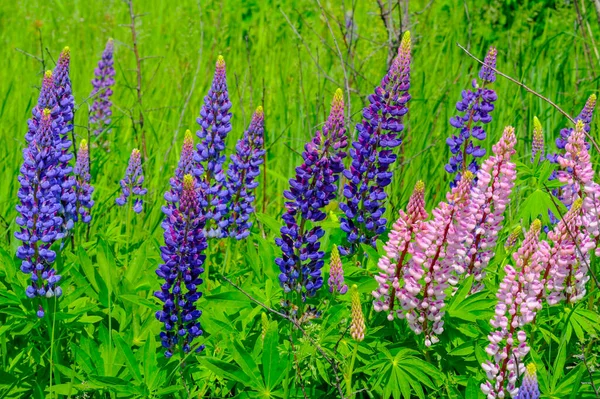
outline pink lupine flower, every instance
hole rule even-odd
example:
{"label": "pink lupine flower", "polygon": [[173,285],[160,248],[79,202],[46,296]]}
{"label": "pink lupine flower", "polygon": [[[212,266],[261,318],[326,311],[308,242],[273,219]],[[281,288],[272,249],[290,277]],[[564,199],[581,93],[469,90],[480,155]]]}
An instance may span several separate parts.
{"label": "pink lupine flower", "polygon": [[415,245],[409,246],[409,253],[413,256],[404,274],[405,283],[398,296],[409,325],[416,334],[424,333],[426,347],[440,341],[436,336],[443,332],[446,289],[458,283],[458,276],[465,270],[459,265],[464,264],[465,255],[464,244],[471,245],[470,231],[474,228],[474,217],[470,211],[470,203],[469,194],[474,177],[472,172],[466,171],[458,184],[447,196],[447,202],[443,202],[432,212],[433,219],[423,224],[422,228],[416,234]]}
{"label": "pink lupine flower", "polygon": [[507,126],[504,131],[502,138],[493,147],[493,155],[488,158],[481,167],[477,174],[477,182],[471,193],[471,211],[475,216],[476,226],[473,232],[473,243],[468,247],[466,261],[463,266],[466,271],[466,276],[474,275],[474,282],[472,293],[479,291],[483,288],[482,280],[485,276],[485,269],[493,256],[498,234],[502,228],[502,223],[504,219],[504,212],[509,202],[509,198],[516,178],[516,165],[511,161],[511,157],[515,152],[514,147],[516,143],[516,139],[513,127]]}
{"label": "pink lupine flower", "polygon": [[365,336],[366,327],[359,294],[357,285],[354,284],[351,289],[351,320],[350,333],[353,339],[359,342],[363,340]]}
{"label": "pink lupine flower", "polygon": [[406,212],[400,210],[398,218],[389,234],[389,240],[383,248],[387,252],[379,261],[378,266],[382,271],[374,277],[380,286],[372,293],[375,299],[373,303],[376,312],[382,311],[389,312],[388,319],[393,320],[395,313],[399,318],[403,318],[402,309],[399,307],[395,309],[395,299],[399,292],[401,281],[401,277],[404,273],[404,269],[408,261],[408,251],[416,231],[420,230],[424,220],[428,217],[425,207],[424,194],[424,182],[418,181],[408,203]]}
{"label": "pink lupine flower", "polygon": [[501,283],[497,294],[498,302],[495,309],[495,316],[489,323],[495,328],[488,337],[490,343],[485,350],[495,361],[486,361],[482,365],[488,380],[480,386],[489,399],[511,397],[515,397],[519,391],[516,385],[517,379],[524,369],[522,360],[529,351],[523,327],[534,319],[536,313],[540,306],[535,294],[530,290],[529,273],[539,261],[538,247],[541,224],[537,219],[532,225],[524,240],[522,245],[513,256],[516,266],[507,265],[504,270],[506,275]]}
{"label": "pink lupine flower", "polygon": [[342,261],[340,257],[339,250],[335,244],[332,249],[331,255],[330,266],[330,273],[328,281],[329,289],[331,293],[337,293],[343,295],[348,291],[348,287],[344,281],[344,274]]}

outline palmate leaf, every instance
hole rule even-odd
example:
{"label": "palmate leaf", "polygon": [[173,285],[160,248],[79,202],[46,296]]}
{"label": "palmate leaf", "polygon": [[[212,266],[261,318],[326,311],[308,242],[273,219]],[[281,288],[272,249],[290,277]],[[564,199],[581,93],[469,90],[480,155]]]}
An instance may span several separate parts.
{"label": "palmate leaf", "polygon": [[547,210],[549,210],[558,217],[567,211],[566,207],[557,199],[555,198],[544,189],[537,189],[528,195],[522,203],[521,206],[518,218],[528,221],[530,221],[540,217],[542,224],[547,225],[550,221]]}

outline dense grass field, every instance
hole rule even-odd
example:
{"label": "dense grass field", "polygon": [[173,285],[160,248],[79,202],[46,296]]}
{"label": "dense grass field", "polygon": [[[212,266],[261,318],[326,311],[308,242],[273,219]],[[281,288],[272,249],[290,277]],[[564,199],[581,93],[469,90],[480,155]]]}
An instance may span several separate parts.
{"label": "dense grass field", "polygon": [[[368,96],[381,81],[399,44],[400,33],[410,29],[412,54],[409,108],[388,194],[388,228],[406,205],[418,179],[424,181],[427,211],[446,199],[451,177],[443,168],[451,154],[445,139],[455,132],[448,120],[457,113],[455,106],[481,67],[459,44],[482,60],[490,46],[498,48],[497,69],[553,101],[573,118],[580,112],[589,96],[598,92],[600,69],[600,22],[592,1],[467,1],[451,0],[380,2],[393,10],[386,18],[375,0],[134,1],[136,44],[141,59],[139,84],[133,46],[129,5],[122,1],[38,1],[0,2],[0,135],[0,385],[0,398],[296,398],[309,397],[406,398],[485,398],[479,387],[487,378],[480,364],[491,357],[485,352],[498,289],[513,250],[504,250],[505,238],[520,224],[526,231],[537,216],[548,225],[547,209],[553,204],[530,161],[534,115],[541,121],[548,154],[556,151],[554,141],[571,122],[552,105],[499,75],[493,87],[498,97],[483,146],[489,154],[508,124],[515,127],[517,179],[499,236],[496,254],[488,267],[485,290],[470,297],[461,288],[447,299],[446,329],[440,343],[428,348],[403,320],[390,321],[371,306],[378,260],[388,233],[365,256],[343,257],[347,285],[357,284],[366,323],[365,339],[359,343],[350,336],[351,295],[331,296],[325,285],[311,303],[318,306],[322,316],[303,325],[302,332],[276,313],[284,296],[275,259],[282,254],[275,241],[283,224],[284,193],[302,160],[303,147],[324,124],[336,89],[343,89],[347,132],[351,142]],[[152,294],[162,285],[155,272],[160,262],[164,197],[179,160],[185,130],[198,131],[197,119],[220,55],[224,56],[233,117],[225,153],[232,154],[257,107],[263,106],[265,160],[257,188],[251,233],[246,240],[209,240],[200,301],[203,353],[165,358],[158,337],[164,326],[154,318],[162,303]],[[74,137],[89,140],[94,204],[90,225],[76,224],[72,240],[55,245],[63,295],[58,299],[44,300],[46,315],[36,318],[39,302],[24,296],[29,279],[15,254],[20,243],[15,237],[20,170],[28,119],[39,95],[43,72],[52,68],[64,46],[70,47],[72,88],[75,99]],[[585,298],[576,304],[545,305],[527,331],[530,350],[525,363],[535,363],[542,398],[600,398],[600,293],[591,278]],[[115,80],[111,132],[98,138],[87,130],[94,71],[108,38],[114,38]],[[146,194],[140,215],[115,205],[132,148],[142,149]],[[337,199],[327,206],[322,243],[327,277],[331,249],[343,240]],[[590,256],[590,273],[600,273],[598,257]],[[594,117],[589,135],[598,142],[600,135]],[[596,171],[600,156],[592,145],[590,156]],[[98,145],[100,139],[108,141],[109,151]]]}

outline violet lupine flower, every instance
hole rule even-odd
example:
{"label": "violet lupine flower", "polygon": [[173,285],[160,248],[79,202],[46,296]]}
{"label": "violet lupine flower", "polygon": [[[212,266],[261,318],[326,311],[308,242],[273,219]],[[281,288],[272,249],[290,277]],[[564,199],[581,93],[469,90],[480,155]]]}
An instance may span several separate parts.
{"label": "violet lupine flower", "polygon": [[227,172],[228,176],[227,182],[228,196],[230,198],[229,213],[220,226],[228,231],[229,236],[240,240],[246,238],[249,234],[252,223],[249,219],[254,210],[254,190],[258,185],[258,178],[260,174],[260,166],[263,162],[263,156],[266,152],[263,148],[264,138],[264,113],[262,107],[258,107],[247,130],[242,138],[236,143],[236,153],[231,156],[231,164]]}
{"label": "violet lupine flower", "polygon": [[73,129],[74,109],[74,98],[72,93],[71,82],[69,75],[70,61],[70,52],[69,47],[65,47],[61,53],[58,60],[53,74],[54,78],[54,84],[59,116],[56,120],[59,134],[55,138],[54,149],[60,153],[59,159],[61,188],[61,198],[63,221],[63,228],[69,230],[73,227],[74,222],[77,218],[77,212],[76,203],[77,201],[75,176],[72,175],[73,168],[69,164],[74,155],[70,151],[72,143],[69,134]]}
{"label": "violet lupine flower", "polygon": [[87,141],[85,140],[81,140],[74,171],[76,182],[76,207],[75,222],[80,220],[85,223],[89,223],[91,219],[90,211],[95,202],[91,198],[94,188],[90,183],[91,175],[90,177],[89,151]]}
{"label": "violet lupine flower", "polygon": [[408,247],[412,257],[404,273],[404,287],[400,290],[398,298],[405,312],[405,316],[411,329],[417,334],[424,333],[426,346],[430,346],[440,340],[436,337],[443,332],[446,288],[456,285],[459,275],[465,271],[462,265],[466,256],[464,249],[472,244],[471,232],[475,225],[475,220],[470,208],[470,200],[469,195],[474,177],[470,171],[466,171],[458,184],[447,196],[447,202],[442,202],[432,211],[433,219],[425,222],[416,234],[415,244]]}
{"label": "violet lupine flower", "polygon": [[534,163],[539,154],[539,161],[544,161],[544,138],[542,125],[537,117],[535,117],[533,122],[534,126],[533,133],[532,149],[531,162]]}
{"label": "violet lupine flower", "polygon": [[527,365],[522,383],[519,389],[518,394],[515,399],[539,399],[541,395],[539,390],[537,378],[536,373],[536,369],[535,364],[531,363]]}
{"label": "violet lupine flower", "polygon": [[[202,295],[198,288],[203,282],[201,275],[204,271],[203,265],[206,257],[203,252],[207,247],[206,239],[203,231],[205,222],[199,199],[197,182],[192,175],[187,174],[183,177],[181,193],[178,206],[167,213],[163,222],[165,245],[161,247],[161,257],[164,263],[160,265],[156,272],[159,277],[165,280],[160,291],[155,292],[155,296],[163,302],[163,309],[155,313],[157,320],[164,323],[165,331],[161,332],[160,336],[167,358],[171,357],[176,349],[180,348],[183,354],[190,352],[193,348],[192,344],[195,339],[203,334],[199,320],[202,313],[195,304]],[[194,351],[199,352],[204,349],[204,345],[200,345]]]}
{"label": "violet lupine flower", "polygon": [[169,209],[173,209],[179,201],[179,197],[181,193],[184,175],[191,174],[198,168],[202,168],[202,166],[195,163],[194,158],[194,144],[193,135],[189,129],[185,133],[179,162],[173,177],[170,180],[171,189],[165,193],[164,198],[167,202],[166,207],[163,207],[163,212],[168,215]]}
{"label": "violet lupine flower", "polygon": [[49,109],[51,113],[51,119],[56,120],[59,115],[59,108],[56,97],[56,91],[54,87],[54,77],[52,71],[48,70],[44,75],[40,92],[37,104],[34,107],[32,111],[32,117],[28,121],[28,130],[25,137],[28,144],[33,141],[37,132],[45,109]]}
{"label": "violet lupine flower", "polygon": [[408,260],[409,247],[412,243],[415,233],[421,230],[422,226],[428,215],[425,209],[424,191],[425,187],[423,181],[418,181],[410,198],[407,207],[407,211],[400,210],[399,215],[390,232],[388,241],[383,248],[387,253],[379,259],[378,266],[381,271],[375,278],[378,284],[378,288],[372,292],[374,298],[373,305],[376,312],[384,311],[388,313],[388,320],[393,320],[395,314],[399,318],[404,318],[401,306],[395,309],[396,296],[401,302],[400,291]]}
{"label": "violet lupine flower", "polygon": [[142,210],[143,202],[142,198],[148,191],[142,187],[144,180],[140,153],[138,149],[133,149],[130,157],[128,166],[126,170],[124,179],[119,182],[122,188],[122,195],[115,200],[117,205],[122,206],[126,204],[131,195],[133,201],[133,209],[136,213],[140,213]]}
{"label": "violet lupine flower", "polygon": [[[21,215],[15,220],[21,229],[14,234],[16,238],[22,241],[22,245],[17,249],[17,257],[22,260],[21,271],[31,275],[31,283],[26,290],[26,294],[30,299],[38,296],[53,297],[62,295],[62,290],[57,284],[61,277],[52,266],[57,255],[51,248],[52,244],[63,237],[60,198],[61,190],[59,176],[59,154],[54,147],[54,138],[58,133],[52,119],[51,110],[46,108],[42,113],[36,133],[23,151],[23,162],[18,179],[20,184],[18,195],[20,202],[16,209]],[[44,312],[40,305],[37,315],[43,318]]]}
{"label": "violet lupine flower", "polygon": [[[474,79],[472,82],[473,90],[463,90],[461,101],[457,102],[456,108],[459,112],[465,114],[455,116],[450,119],[450,123],[454,128],[459,129],[459,133],[448,138],[446,142],[450,148],[452,155],[445,168],[448,173],[456,175],[451,183],[451,187],[455,186],[463,173],[468,170],[475,174],[479,167],[476,159],[485,156],[486,150],[478,145],[475,145],[473,139],[483,141],[486,137],[484,126],[492,121],[491,113],[494,109],[494,102],[498,99],[495,91],[486,86],[495,81],[495,72],[489,66],[496,68],[497,49],[491,46],[479,74],[481,85]],[[472,158],[469,163],[468,156]]]}
{"label": "violet lupine flower", "polygon": [[209,226],[209,236],[219,237],[223,235],[219,225],[228,223],[221,220],[226,213],[229,200],[223,168],[225,160],[225,138],[231,130],[230,120],[232,115],[229,111],[232,105],[229,99],[226,78],[226,68],[224,58],[219,56],[216,63],[216,67],[212,85],[204,99],[204,104],[197,119],[200,129],[196,133],[200,139],[194,158],[197,164],[203,167],[195,170],[194,174],[200,183],[201,189],[204,194],[203,207],[206,213],[207,225],[211,219],[216,226]]}
{"label": "violet lupine flower", "polygon": [[516,142],[514,128],[509,126],[505,128],[502,138],[493,147],[493,154],[483,164],[477,174],[477,182],[471,192],[471,203],[472,211],[475,216],[476,226],[472,233],[474,238],[471,246],[466,246],[467,257],[463,267],[466,271],[465,276],[474,275],[474,282],[471,292],[479,292],[483,287],[483,279],[485,275],[485,269],[494,255],[498,236],[504,219],[504,212],[510,201],[510,197],[516,177],[516,165],[511,160]]}
{"label": "violet lupine flower", "polygon": [[494,362],[488,361],[482,364],[488,380],[481,385],[482,392],[490,399],[496,398],[515,397],[518,391],[516,384],[519,374],[523,372],[524,367],[522,360],[529,351],[526,334],[523,327],[534,320],[537,310],[542,306],[530,286],[533,271],[537,268],[540,260],[538,251],[539,237],[542,223],[534,221],[521,246],[513,256],[516,266],[506,265],[504,269],[506,274],[500,285],[497,295],[498,301],[495,311],[495,317],[489,322],[495,330],[488,336],[490,342],[485,351],[494,358]]}
{"label": "violet lupine flower", "polygon": [[353,284],[351,290],[351,319],[350,334],[354,340],[359,342],[364,340],[366,329],[365,321],[357,285]]}
{"label": "violet lupine flower", "polygon": [[332,249],[331,255],[330,266],[330,275],[328,280],[329,290],[331,293],[343,295],[348,291],[348,286],[344,282],[344,275],[343,266],[337,246],[334,245]]}
{"label": "violet lupine flower", "polygon": [[366,243],[374,247],[378,236],[385,231],[387,221],[384,217],[386,196],[385,187],[391,183],[392,175],[390,168],[397,158],[392,149],[401,144],[402,140],[398,135],[404,128],[403,117],[408,111],[407,104],[409,100],[411,48],[410,33],[405,32],[396,58],[381,83],[369,97],[370,105],[363,110],[363,121],[357,125],[358,137],[350,148],[351,166],[343,172],[348,181],[344,187],[344,202],[340,202],[340,209],[346,214],[341,220],[341,228],[346,234],[346,244],[339,249],[344,256],[355,251],[361,243]]}
{"label": "violet lupine flower", "polygon": [[97,136],[103,133],[111,133],[108,129],[111,123],[112,111],[112,104],[111,97],[113,93],[112,87],[115,85],[115,74],[113,54],[114,52],[114,46],[113,39],[109,39],[98,63],[97,67],[94,71],[94,79],[91,81],[93,88],[91,95],[94,99],[90,111],[90,115],[89,119],[94,133]]}
{"label": "violet lupine flower", "polygon": [[[597,98],[595,94],[592,94],[588,99],[585,104],[579,115],[575,118],[575,122],[582,121],[584,125],[585,132],[589,132],[591,128],[591,124],[593,116],[593,112],[595,108]],[[565,150],[565,147],[568,141],[569,137],[574,130],[573,128],[569,127],[570,128],[565,128],[560,131],[560,136],[555,141],[556,146],[559,150]],[[554,163],[558,163],[558,156],[560,155],[560,151],[558,154],[554,154],[552,157],[548,157],[549,160]],[[585,143],[588,150],[589,148],[589,143]]]}
{"label": "violet lupine flower", "polygon": [[[296,292],[305,301],[307,296],[313,296],[323,284],[322,272],[324,252],[320,250],[320,239],[325,233],[318,223],[327,217],[324,209],[336,196],[337,182],[343,169],[343,158],[347,155],[343,150],[347,145],[347,138],[345,134],[343,92],[338,88],[333,98],[330,114],[322,130],[317,132],[311,141],[305,145],[305,150],[302,154],[305,163],[296,168],[296,177],[290,180],[290,189],[284,192],[286,212],[282,217],[285,223],[281,230],[281,237],[274,240],[282,251],[282,256],[275,261],[281,271],[279,279],[285,293]],[[308,230],[307,221],[312,223],[313,227]]]}

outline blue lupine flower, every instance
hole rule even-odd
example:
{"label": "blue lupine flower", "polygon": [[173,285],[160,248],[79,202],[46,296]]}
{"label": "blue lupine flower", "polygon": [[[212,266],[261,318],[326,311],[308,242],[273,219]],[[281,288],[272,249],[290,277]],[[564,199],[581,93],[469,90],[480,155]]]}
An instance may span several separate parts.
{"label": "blue lupine flower", "polygon": [[540,394],[536,374],[536,368],[534,364],[530,363],[526,369],[525,375],[523,379],[522,384],[515,399],[540,399]]}
{"label": "blue lupine flower", "polygon": [[52,71],[46,71],[43,80],[37,104],[34,107],[32,111],[32,117],[28,121],[28,130],[25,136],[27,143],[31,143],[34,139],[41,121],[44,109],[49,109],[53,120],[57,119],[59,115],[59,108],[56,97],[56,91],[54,87],[54,79]]}
{"label": "blue lupine flower", "polygon": [[128,167],[127,167],[124,179],[119,182],[122,188],[122,195],[116,199],[116,204],[120,206],[125,205],[131,195],[134,201],[133,206],[133,210],[137,213],[141,213],[143,202],[142,198],[148,191],[142,187],[144,180],[143,172],[141,164],[141,156],[138,149],[133,149],[129,161]]}
{"label": "blue lupine flower", "polygon": [[370,105],[363,110],[363,121],[357,125],[358,137],[350,149],[351,166],[343,172],[348,181],[344,187],[344,202],[340,203],[340,208],[346,215],[341,221],[341,228],[346,234],[346,244],[339,249],[343,255],[354,252],[359,244],[366,243],[374,246],[378,235],[385,231],[386,219],[384,219],[386,194],[384,189],[393,181],[390,166],[396,159],[393,149],[401,144],[402,140],[399,134],[404,128],[403,117],[408,111],[407,104],[409,100],[411,47],[410,34],[405,32],[399,51],[388,73],[384,77],[381,84],[369,98]]}
{"label": "blue lupine flower", "polygon": [[[204,99],[204,104],[197,119],[200,129],[196,134],[200,139],[194,159],[201,168],[197,168],[193,173],[200,182],[200,186],[205,197],[202,201],[202,205],[206,213],[207,223],[212,219],[217,226],[227,211],[228,200],[227,196],[228,191],[225,185],[225,175],[223,171],[223,165],[225,161],[225,138],[231,130],[231,115],[229,111],[231,107],[227,87],[225,62],[222,56],[218,56],[212,85]],[[216,226],[208,226],[210,236],[222,236],[223,232]]]}
{"label": "blue lupine flower", "polygon": [[89,120],[94,133],[97,136],[103,133],[110,133],[108,129],[111,123],[112,109],[112,104],[111,97],[113,93],[112,87],[115,83],[115,74],[113,54],[114,52],[114,46],[113,39],[109,39],[103,52],[97,67],[94,72],[95,78],[91,81],[93,88],[90,96],[95,96],[91,107]]}
{"label": "blue lupine flower", "polygon": [[[161,247],[161,257],[164,263],[160,265],[156,272],[158,276],[165,280],[160,290],[154,295],[164,303],[163,308],[156,313],[156,318],[164,324],[165,330],[159,334],[167,357],[171,357],[176,349],[180,348],[184,354],[193,350],[192,342],[203,333],[199,319],[202,313],[194,304],[202,295],[198,288],[203,282],[201,275],[204,271],[203,265],[206,257],[203,252],[207,247],[206,238],[204,234],[205,219],[201,208],[198,191],[199,187],[195,179],[189,173],[183,177],[181,194],[178,203],[172,203],[173,207],[169,208],[162,225],[164,232],[165,245]],[[204,349],[204,344],[194,349],[198,352]]]}
{"label": "blue lupine flower", "polygon": [[77,197],[75,220],[78,221],[80,220],[85,223],[89,223],[91,219],[90,211],[95,202],[91,198],[94,188],[90,183],[91,175],[90,177],[89,154],[88,144],[86,140],[81,140],[76,162],[74,170],[74,174],[76,179],[76,199]]}
{"label": "blue lupine flower", "polygon": [[[52,121],[51,110],[47,108],[43,110],[36,133],[23,151],[23,162],[18,179],[20,184],[18,195],[20,202],[16,209],[21,215],[15,220],[21,229],[14,234],[16,238],[22,241],[22,245],[17,249],[17,257],[22,260],[21,271],[31,275],[31,285],[27,287],[26,294],[30,299],[38,296],[53,297],[62,295],[62,290],[57,284],[61,277],[57,275],[53,265],[57,254],[51,249],[52,244],[63,237],[60,198],[61,189],[60,184],[60,167],[59,154],[54,147],[54,138],[58,133],[56,126]],[[44,313],[43,309],[40,305],[38,316],[43,317]]]}
{"label": "blue lupine flower", "polygon": [[[196,170],[202,170],[202,165],[197,165],[194,159],[194,146],[192,133],[188,129],[185,134],[179,163],[174,175],[170,180],[171,190],[167,191],[164,196],[167,203],[167,208],[173,208],[179,200],[182,189],[184,175],[191,174]],[[163,206],[163,211],[167,212],[164,207]]]}
{"label": "blue lupine flower", "polygon": [[[303,301],[309,296],[313,296],[323,284],[322,273],[324,252],[320,250],[320,239],[325,233],[318,223],[327,217],[324,209],[336,196],[337,182],[343,169],[343,158],[347,155],[343,150],[347,145],[344,122],[344,107],[342,90],[338,89],[334,97],[329,117],[322,130],[317,132],[313,139],[305,145],[305,150],[302,155],[304,163],[296,169],[296,177],[290,180],[290,189],[284,192],[286,212],[282,217],[285,223],[281,230],[281,237],[275,240],[283,255],[275,260],[281,271],[279,278],[285,293],[295,292],[301,295]],[[310,227],[306,222],[312,222]]]}
{"label": "blue lupine flower", "polygon": [[263,162],[263,156],[266,152],[263,148],[264,118],[263,107],[258,107],[246,132],[236,145],[236,153],[231,156],[231,163],[227,172],[228,176],[227,182],[228,194],[230,201],[228,217],[223,219],[221,227],[226,228],[230,237],[234,237],[238,240],[245,238],[249,235],[252,222],[248,220],[254,209],[254,190],[259,184],[257,179],[260,174],[260,166]]}
{"label": "blue lupine flower", "polygon": [[478,145],[474,144],[474,139],[481,141],[485,140],[486,136],[484,125],[490,123],[492,119],[490,114],[494,109],[494,102],[498,99],[495,91],[485,86],[495,81],[495,73],[489,66],[495,68],[496,64],[497,50],[492,46],[487,54],[484,63],[479,74],[482,84],[478,84],[476,80],[472,81],[473,90],[463,90],[461,101],[457,102],[456,108],[462,115],[453,116],[450,120],[450,125],[459,130],[459,133],[448,138],[446,142],[452,154],[445,168],[448,173],[456,175],[450,185],[454,187],[461,178],[462,173],[469,169],[475,175],[479,167],[476,160],[486,155],[486,150]]}

